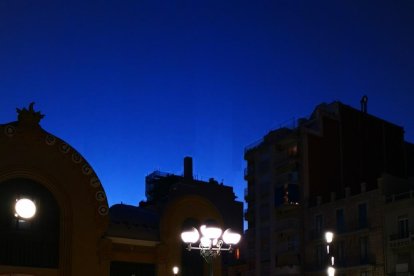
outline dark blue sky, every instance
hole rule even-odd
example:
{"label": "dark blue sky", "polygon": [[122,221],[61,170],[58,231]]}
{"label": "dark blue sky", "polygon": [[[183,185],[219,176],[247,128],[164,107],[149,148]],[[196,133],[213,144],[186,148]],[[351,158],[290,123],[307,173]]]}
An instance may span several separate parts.
{"label": "dark blue sky", "polygon": [[369,96],[368,112],[405,127],[407,140],[414,142],[414,0],[340,1],[278,1],[114,1],[85,1],[0,0],[0,122],[5,123],[16,119],[15,108],[27,106],[33,100],[36,108],[47,115],[40,124],[48,131],[70,143],[89,161],[102,181],[111,205],[120,202],[135,204],[144,199],[144,177],[155,169],[182,174],[182,158],[187,155],[194,157],[194,172],[198,178],[206,180],[211,177],[233,186],[239,198],[243,198],[244,147],[265,135],[269,130],[290,119],[309,115],[317,104],[337,100],[358,108],[360,98],[365,94]]}

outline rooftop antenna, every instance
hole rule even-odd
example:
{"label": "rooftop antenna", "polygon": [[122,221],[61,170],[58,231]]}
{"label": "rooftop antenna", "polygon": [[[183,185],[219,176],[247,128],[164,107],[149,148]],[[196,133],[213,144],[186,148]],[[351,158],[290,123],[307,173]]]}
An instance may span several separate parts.
{"label": "rooftop antenna", "polygon": [[365,94],[361,99],[360,101],[361,105],[361,110],[363,113],[367,113],[367,106],[368,98]]}

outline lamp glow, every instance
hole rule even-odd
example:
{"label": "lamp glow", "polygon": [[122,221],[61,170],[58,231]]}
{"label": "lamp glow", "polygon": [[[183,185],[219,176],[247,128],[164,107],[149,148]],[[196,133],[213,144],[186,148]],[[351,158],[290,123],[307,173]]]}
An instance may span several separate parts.
{"label": "lamp glow", "polygon": [[232,232],[231,229],[227,229],[223,234],[223,241],[228,244],[237,244],[240,240],[241,239],[241,235],[237,233]]}
{"label": "lamp glow", "polygon": [[214,227],[207,227],[206,225],[202,225],[199,232],[194,228],[190,231],[182,232],[181,235],[183,242],[187,243],[187,251],[195,250],[199,250],[201,255],[209,265],[209,275],[212,276],[213,274],[213,259],[220,255],[223,250],[224,251],[232,252],[233,248],[232,245],[236,244],[240,241],[241,235],[237,233],[233,232],[229,229],[223,232],[222,228]]}
{"label": "lamp glow", "polygon": [[335,274],[335,269],[331,266],[329,266],[327,270],[328,276],[334,276]]}
{"label": "lamp glow", "polygon": [[22,199],[17,200],[15,206],[15,211],[17,216],[22,218],[25,219],[29,219],[33,217],[36,213],[36,207],[35,203],[31,200],[26,198],[22,198]]}
{"label": "lamp glow", "polygon": [[201,247],[203,248],[207,248],[211,247],[212,242],[211,241],[209,238],[203,236],[202,238],[201,236],[200,243]]}
{"label": "lamp glow", "polygon": [[333,238],[333,233],[329,231],[325,233],[325,237],[326,241],[328,244],[332,242]]}
{"label": "lamp glow", "polygon": [[193,227],[192,230],[183,232],[181,234],[181,239],[186,243],[194,243],[198,241],[200,237],[198,230]]}
{"label": "lamp glow", "polygon": [[172,269],[174,275],[177,275],[179,271],[179,268],[176,266],[175,265]]}
{"label": "lamp glow", "polygon": [[200,228],[200,230],[203,236],[209,239],[217,239],[221,236],[222,232],[222,231],[220,228],[216,227],[206,227],[206,225],[202,225]]}

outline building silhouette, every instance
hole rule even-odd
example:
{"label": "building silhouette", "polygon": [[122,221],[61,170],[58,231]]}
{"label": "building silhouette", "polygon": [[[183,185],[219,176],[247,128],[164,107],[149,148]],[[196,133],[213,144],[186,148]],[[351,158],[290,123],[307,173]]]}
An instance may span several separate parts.
{"label": "building silhouette", "polygon": [[[328,230],[336,232],[337,275],[384,275],[386,269],[384,251],[385,241],[383,212],[387,206],[382,198],[396,192],[392,189],[379,185],[378,179],[385,174],[404,179],[408,179],[412,173],[412,144],[405,142],[403,128],[367,113],[367,97],[361,99],[361,111],[339,102],[318,105],[309,117],[300,119],[270,132],[259,141],[247,147],[244,154],[247,165],[245,176],[247,186],[245,196],[248,206],[245,216],[248,223],[248,228],[246,237],[250,255],[247,260],[251,275],[326,275],[326,256],[323,233]],[[412,189],[407,185],[406,190]]]}
{"label": "building silhouette", "polygon": [[[93,168],[81,154],[68,143],[41,128],[39,123],[43,116],[40,112],[35,111],[32,103],[28,108],[18,109],[18,121],[0,125],[0,275],[80,276],[85,275],[106,276],[132,276],[171,275],[173,266],[179,266],[182,271],[180,275],[207,275],[208,269],[198,252],[187,252],[180,238],[181,231],[190,226],[198,226],[204,222],[214,223],[224,228],[232,227],[236,231],[243,232],[243,204],[237,201],[231,187],[218,183],[212,179],[206,182],[193,179],[192,172],[191,158],[186,158],[186,169],[183,177],[155,172],[147,177],[147,201],[141,202],[140,206],[117,204],[109,208],[104,188]],[[36,214],[31,218],[20,214],[14,207],[20,199],[28,199],[36,208]],[[213,264],[215,275],[226,274],[226,267],[235,260],[234,254],[222,259],[218,258]]]}

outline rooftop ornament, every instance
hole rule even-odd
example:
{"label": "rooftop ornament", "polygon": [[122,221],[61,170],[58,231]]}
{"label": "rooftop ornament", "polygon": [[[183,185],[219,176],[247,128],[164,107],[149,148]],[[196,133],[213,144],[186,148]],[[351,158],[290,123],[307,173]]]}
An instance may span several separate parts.
{"label": "rooftop ornament", "polygon": [[16,110],[18,114],[18,121],[26,125],[38,125],[41,119],[44,118],[45,115],[43,113],[42,115],[40,111],[35,111],[33,107],[35,103],[33,102],[31,102],[28,109],[26,108],[21,109],[17,108],[16,109]]}

